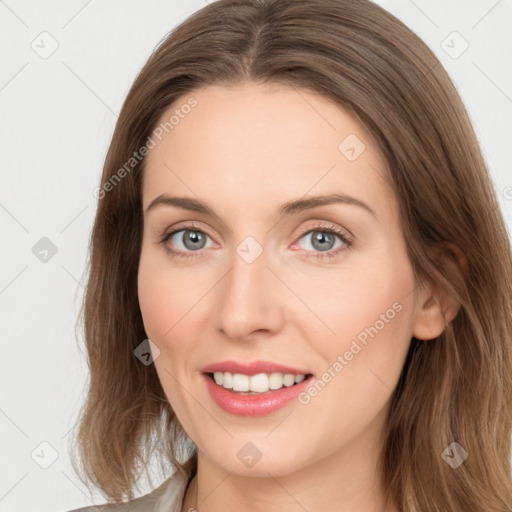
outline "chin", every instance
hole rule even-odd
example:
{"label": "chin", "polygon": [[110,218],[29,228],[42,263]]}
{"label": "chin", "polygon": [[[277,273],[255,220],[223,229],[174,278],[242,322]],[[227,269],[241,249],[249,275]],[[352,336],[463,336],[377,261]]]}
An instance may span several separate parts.
{"label": "chin", "polygon": [[[268,477],[269,474],[275,477],[284,476],[295,472],[303,466],[298,464],[298,458],[290,451],[286,452],[278,450],[273,450],[266,453],[264,448],[259,450],[255,447],[256,443],[247,442],[247,444],[241,443],[242,448],[232,450],[231,446],[226,450],[221,450],[220,454],[215,453],[212,459],[227,472],[241,476]],[[230,456],[225,456],[229,450]]]}

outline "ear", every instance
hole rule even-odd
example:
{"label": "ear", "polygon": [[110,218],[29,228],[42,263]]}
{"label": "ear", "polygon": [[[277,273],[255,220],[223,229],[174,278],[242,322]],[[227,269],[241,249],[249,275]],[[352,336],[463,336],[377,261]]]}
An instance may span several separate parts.
{"label": "ear", "polygon": [[[426,284],[419,288],[419,292],[417,296],[418,304],[418,310],[413,326],[413,336],[418,339],[423,340],[430,340],[435,338],[442,334],[447,324],[451,322],[456,316],[460,308],[460,303],[438,283],[434,283]],[[466,257],[458,247],[450,243],[445,243],[436,250],[436,258],[440,266],[444,267],[445,272],[449,275],[459,274],[456,277],[460,280],[464,280],[468,271],[468,263]]]}

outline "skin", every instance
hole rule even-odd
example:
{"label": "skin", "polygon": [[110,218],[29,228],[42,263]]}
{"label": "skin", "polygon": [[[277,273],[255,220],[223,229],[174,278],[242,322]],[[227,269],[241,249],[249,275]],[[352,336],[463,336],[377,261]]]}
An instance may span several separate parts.
{"label": "skin", "polygon": [[[386,165],[369,134],[349,112],[322,96],[281,85],[264,85],[247,82],[233,86],[208,86],[178,100],[161,118],[166,119],[192,95],[199,103],[148,153],[143,186],[144,232],[138,278],[139,301],[147,335],[161,351],[154,364],[167,397],[184,429],[198,447],[198,472],[187,489],[182,508],[209,512],[225,510],[279,512],[334,510],[341,512],[399,511],[394,504],[385,509],[376,466],[381,444],[379,440],[392,392],[398,381],[412,336],[429,341],[443,332],[443,315],[448,323],[456,314],[458,306],[434,286],[416,286],[398,219],[398,201],[385,179]],[[223,411],[210,398],[199,370],[207,364],[227,360],[267,360],[307,369],[319,379],[366,327],[373,326],[397,301],[403,308],[362,349],[307,405],[294,401],[272,414],[255,418],[235,416]],[[285,201],[335,192],[350,195],[368,204],[376,215],[351,204],[330,204],[278,218],[274,210]],[[163,193],[204,200],[220,218],[167,205],[145,210],[152,200]],[[163,235],[191,220],[206,238],[206,245],[198,250],[182,239],[183,232],[160,244]],[[320,226],[332,225],[353,236],[353,244],[348,248],[335,234],[333,244],[314,247],[312,230],[323,232]],[[264,252],[249,265],[235,250],[248,235],[256,239]],[[356,134],[366,149],[352,162],[337,147],[349,134]],[[249,441],[263,454],[260,460],[248,469],[236,454]],[[333,258],[318,260],[314,255],[336,251],[341,245],[345,248]],[[165,246],[193,255],[187,259],[172,257]]]}

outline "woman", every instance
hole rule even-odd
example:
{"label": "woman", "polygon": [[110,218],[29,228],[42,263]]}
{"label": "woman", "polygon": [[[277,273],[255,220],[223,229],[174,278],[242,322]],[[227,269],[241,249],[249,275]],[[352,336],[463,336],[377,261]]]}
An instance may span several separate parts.
{"label": "woman", "polygon": [[[129,499],[119,510],[185,511],[240,510],[434,511],[504,511],[512,504],[510,471],[512,376],[511,248],[502,215],[474,132],[462,102],[445,70],[427,46],[395,17],[367,0],[218,0],[190,16],[161,43],[137,77],[122,108],[105,163],[91,245],[90,275],[84,302],[84,321],[91,379],[76,441],[86,482],[94,483],[113,504]],[[154,454],[173,465],[164,483],[147,495],[133,500],[140,471]],[[107,505],[79,510],[109,510]]]}

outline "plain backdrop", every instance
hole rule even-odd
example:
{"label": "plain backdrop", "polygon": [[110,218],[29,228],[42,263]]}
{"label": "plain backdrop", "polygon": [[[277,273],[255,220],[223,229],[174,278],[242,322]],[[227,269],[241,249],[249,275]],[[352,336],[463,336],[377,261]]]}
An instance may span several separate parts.
{"label": "plain backdrop", "polygon": [[[1,150],[0,213],[1,244],[0,289],[1,338],[0,377],[0,512],[57,512],[103,502],[99,494],[91,496],[72,470],[69,460],[68,441],[87,382],[87,366],[74,330],[83,289],[87,246],[97,202],[93,195],[120,108],[135,77],[159,41],[179,22],[206,4],[206,0],[108,0],[55,0],[46,2],[9,0],[0,1],[0,146]],[[512,118],[512,30],[512,1],[499,0],[385,0],[377,2],[407,24],[432,48],[453,79],[469,111],[486,158],[510,229],[512,218],[511,126]]]}

